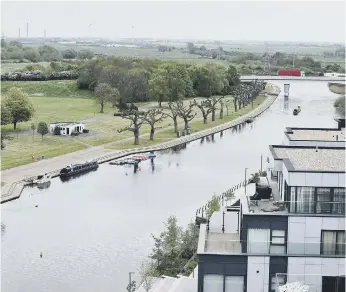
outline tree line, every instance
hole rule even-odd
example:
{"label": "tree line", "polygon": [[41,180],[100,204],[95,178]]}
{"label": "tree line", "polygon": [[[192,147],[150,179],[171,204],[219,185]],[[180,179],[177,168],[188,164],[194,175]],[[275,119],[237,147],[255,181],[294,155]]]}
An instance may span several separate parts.
{"label": "tree line", "polygon": [[[117,132],[130,131],[134,134],[134,144],[139,145],[140,128],[145,124],[150,125],[150,140],[154,140],[154,135],[157,128],[157,124],[168,118],[172,119],[175,133],[178,131],[178,117],[184,121],[184,128],[187,134],[189,133],[189,122],[196,117],[196,109],[200,111],[203,117],[203,121],[206,125],[209,114],[214,122],[216,118],[216,112],[220,109],[220,120],[224,114],[224,109],[228,110],[229,100],[225,100],[225,96],[231,95],[235,111],[247,105],[255,99],[264,88],[266,84],[257,81],[246,83],[240,83],[239,77],[236,68],[232,66],[226,67],[213,64],[209,64],[201,66],[168,62],[162,62],[155,60],[144,60],[111,58],[111,59],[90,60],[81,71],[77,83],[80,89],[88,89],[94,91],[102,114],[107,103],[111,103],[113,107],[119,108],[117,115],[130,121],[130,125]],[[140,111],[134,102],[158,101],[159,108],[146,111]],[[168,102],[168,113],[162,111],[162,102]],[[205,97],[204,101],[196,101],[195,96]],[[190,98],[189,102],[184,102],[184,98]]]}
{"label": "tree line", "polygon": [[61,61],[64,59],[90,59],[94,57],[94,53],[90,50],[84,49],[78,51],[71,49],[59,50],[51,46],[46,45],[36,46],[23,46],[20,42],[16,41],[12,41],[8,42],[2,39],[1,42],[1,58],[2,62],[8,60],[15,60],[21,62],[44,62],[42,61],[48,62],[55,61],[53,62]]}

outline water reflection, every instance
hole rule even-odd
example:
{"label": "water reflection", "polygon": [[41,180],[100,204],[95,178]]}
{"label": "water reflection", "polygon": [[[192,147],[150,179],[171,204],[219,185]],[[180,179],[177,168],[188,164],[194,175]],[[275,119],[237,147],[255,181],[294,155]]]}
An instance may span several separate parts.
{"label": "water reflection", "polygon": [[[159,234],[163,229],[163,223],[171,213],[178,217],[180,224],[184,226],[194,217],[196,210],[209,201],[214,193],[221,194],[244,179],[244,167],[255,170],[260,168],[259,158],[261,154],[269,156],[268,144],[281,144],[285,127],[334,127],[333,110],[334,95],[330,93],[326,82],[315,82],[291,81],[289,107],[303,106],[302,112],[297,116],[283,112],[284,100],[283,93],[269,109],[249,126],[244,126],[239,130],[234,127],[222,135],[215,135],[213,143],[192,142],[182,147],[158,152],[153,165],[149,159],[140,164],[142,171],[134,174],[131,168],[120,167],[107,164],[101,165],[98,170],[63,183],[58,179],[53,179],[49,188],[43,191],[36,188],[25,189],[20,199],[2,205],[2,219],[6,224],[6,232],[2,242],[2,291],[21,291],[25,288],[26,292],[123,291],[127,284],[128,271],[136,271],[143,258],[149,254],[153,245],[150,234]],[[42,260],[38,256],[42,250],[44,256]],[[134,279],[139,281],[137,272]]]}

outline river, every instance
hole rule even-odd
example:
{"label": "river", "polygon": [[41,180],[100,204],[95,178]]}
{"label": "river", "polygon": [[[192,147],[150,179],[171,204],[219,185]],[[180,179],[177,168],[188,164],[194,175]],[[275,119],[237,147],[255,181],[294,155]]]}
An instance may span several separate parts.
{"label": "river", "polygon": [[[260,168],[261,154],[265,165],[265,158],[269,155],[268,144],[282,144],[284,128],[288,126],[315,127],[333,127],[337,125],[333,118],[334,114],[333,103],[337,96],[328,90],[327,82],[291,81],[289,102],[284,102],[282,81],[272,82],[282,87],[282,93],[271,107],[251,124],[244,124],[240,130],[231,129],[223,132],[223,137],[216,133],[214,140],[194,141],[178,153],[168,152],[159,154],[155,160],[155,173],[151,170],[150,162],[141,163],[141,171],[134,174],[133,169],[119,166],[103,165],[96,171],[64,183],[54,178],[49,188],[43,191],[33,188],[26,188],[20,199],[2,205],[2,221],[6,226],[2,236],[2,278],[1,285],[4,292],[63,292],[125,291],[128,279],[128,272],[137,270],[142,259],[149,254],[152,246],[151,233],[158,234],[164,229],[163,223],[171,213],[177,216],[181,225],[185,226],[194,217],[196,210],[212,197],[213,193],[221,193],[244,179],[244,167],[250,168],[249,173]],[[300,104],[302,111],[298,116],[292,116],[292,110]],[[39,258],[42,251],[44,258]],[[134,279],[138,280],[138,272]]]}

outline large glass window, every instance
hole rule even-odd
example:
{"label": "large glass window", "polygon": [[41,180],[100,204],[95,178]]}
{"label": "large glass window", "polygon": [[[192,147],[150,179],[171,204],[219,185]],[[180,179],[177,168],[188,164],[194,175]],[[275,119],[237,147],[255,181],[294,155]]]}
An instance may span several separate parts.
{"label": "large glass window", "polygon": [[322,230],[321,249],[321,254],[326,255],[345,255],[345,231],[332,231]]}
{"label": "large glass window", "polygon": [[247,244],[247,251],[248,253],[261,254],[268,254],[269,252],[270,236],[270,229],[248,229]]}
{"label": "large glass window", "polygon": [[332,213],[335,214],[345,214],[345,188],[335,188],[334,190],[333,197],[333,201],[332,206],[333,204]]}
{"label": "large glass window", "polygon": [[285,236],[285,230],[272,230],[271,233],[270,254],[284,254],[286,253]]}
{"label": "large glass window", "polygon": [[225,279],[225,292],[244,292],[244,276],[226,276]]}
{"label": "large glass window", "polygon": [[316,188],[316,213],[330,213],[331,209],[331,189],[329,188]]}
{"label": "large glass window", "polygon": [[203,291],[206,292],[223,292],[223,275],[217,275],[208,274],[204,275],[204,287]]}
{"label": "large glass window", "polygon": [[313,187],[297,187],[297,194],[296,211],[300,213],[314,213],[314,192],[315,188]]}

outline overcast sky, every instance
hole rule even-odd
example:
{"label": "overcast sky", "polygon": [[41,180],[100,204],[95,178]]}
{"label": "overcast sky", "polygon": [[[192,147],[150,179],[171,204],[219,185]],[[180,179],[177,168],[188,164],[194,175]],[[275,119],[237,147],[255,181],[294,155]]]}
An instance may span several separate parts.
{"label": "overcast sky", "polygon": [[82,2],[74,1],[58,2],[54,1],[36,2],[29,1],[19,2],[2,2],[2,32],[5,36],[14,37],[18,36],[18,29],[21,28],[21,36],[26,36],[26,23],[29,22],[29,36],[43,36],[45,28],[48,37],[54,36],[69,37],[105,37],[110,38],[129,37],[197,38],[220,40],[263,40],[338,42],[345,42],[345,1],[336,2],[330,1],[272,1],[262,2],[256,1],[200,2],[194,1],[176,2],[172,1],[152,2],[145,1],[133,2],[128,1],[118,2]]}

